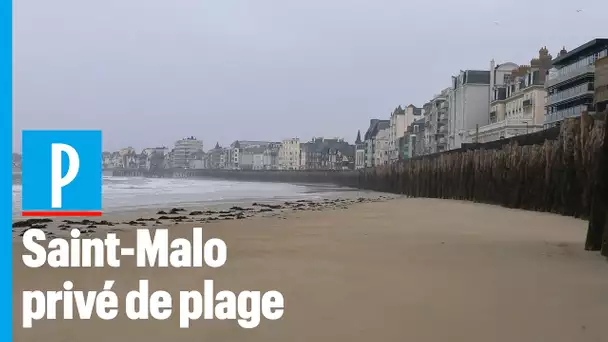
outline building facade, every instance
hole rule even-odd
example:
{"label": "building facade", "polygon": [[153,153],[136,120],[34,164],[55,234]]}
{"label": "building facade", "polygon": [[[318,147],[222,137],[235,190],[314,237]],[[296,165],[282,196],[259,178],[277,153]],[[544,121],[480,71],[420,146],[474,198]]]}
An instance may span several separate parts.
{"label": "building facade", "polygon": [[449,111],[449,105],[448,96],[450,92],[450,88],[445,88],[441,93],[434,96],[432,100],[427,103],[423,106],[424,112],[424,136],[417,135],[418,142],[424,141],[425,154],[437,153],[447,150],[448,121]]}
{"label": "building facade", "polygon": [[399,159],[399,138],[404,136],[407,128],[406,119],[406,110],[399,106],[391,113],[389,123],[389,135],[388,139],[389,143],[389,160],[394,161]]}
{"label": "building facade", "polygon": [[565,47],[552,62],[552,68],[545,83],[547,93],[546,114],[544,122],[544,127],[553,127],[567,118],[580,116],[582,112],[594,113],[595,71],[595,62],[608,55],[608,39],[595,39],[568,52]]}
{"label": "building facade", "polygon": [[219,142],[217,142],[214,148],[208,151],[208,167],[212,169],[226,169],[227,154],[228,155],[227,151],[219,145]]}
{"label": "building facade", "polygon": [[602,57],[595,62],[595,90],[594,101],[596,112],[599,113],[603,112],[607,109],[608,105],[608,57]]}
{"label": "building facade", "polygon": [[337,138],[333,139],[318,138],[314,138],[309,142],[300,144],[301,148],[301,168],[311,170],[339,170],[354,169],[355,161],[355,146],[349,144],[342,139]]}
{"label": "building facade", "polygon": [[188,168],[189,164],[190,156],[199,151],[203,151],[203,145],[202,141],[198,140],[193,136],[185,138],[175,142],[175,146],[172,152],[172,167],[177,168]]}
{"label": "building facade", "polygon": [[427,153],[425,134],[426,124],[426,118],[422,118],[415,121],[408,126],[406,134],[400,140],[400,160],[406,160],[416,156],[421,156]]}
{"label": "building facade", "polygon": [[365,168],[365,145],[364,141],[361,140],[361,135],[359,130],[355,141],[355,169],[361,169]]}
{"label": "building facade", "polygon": [[[512,63],[495,67],[491,82],[493,82],[491,96],[489,119],[489,124],[469,130],[469,142],[475,142],[482,143],[512,137],[517,135],[531,133],[543,129],[546,92],[544,86],[546,75],[551,66],[551,56],[544,46],[539,51],[538,57],[531,60],[529,65],[522,65],[512,68]],[[495,71],[501,70],[500,75]]]}
{"label": "building facade", "polygon": [[456,149],[461,147],[463,143],[467,142],[469,130],[481,126],[488,124],[489,103],[490,89],[490,71],[482,70],[468,70],[459,72],[459,75],[452,77],[452,84],[448,96],[448,108],[449,112],[448,119],[448,149]]}
{"label": "building facade", "polygon": [[373,152],[374,166],[382,166],[387,165],[391,162],[391,158],[390,151],[391,153],[390,144],[390,126],[382,129],[379,129],[377,133],[374,138],[374,148]]}
{"label": "building facade", "polygon": [[280,151],[282,143],[273,142],[266,146],[265,150],[264,148],[263,159],[264,169],[269,170],[276,170],[280,169]]}
{"label": "building facade", "polygon": [[390,126],[390,120],[371,119],[369,127],[364,136],[365,154],[365,163],[364,167],[371,167],[375,166],[375,161],[374,157],[376,144],[375,145],[376,136],[380,130],[388,129]]}
{"label": "building facade", "polygon": [[281,146],[279,150],[279,168],[283,170],[296,170],[300,169],[301,164],[300,155],[301,152],[300,141],[298,138],[294,138],[290,139],[286,139],[281,142]]}

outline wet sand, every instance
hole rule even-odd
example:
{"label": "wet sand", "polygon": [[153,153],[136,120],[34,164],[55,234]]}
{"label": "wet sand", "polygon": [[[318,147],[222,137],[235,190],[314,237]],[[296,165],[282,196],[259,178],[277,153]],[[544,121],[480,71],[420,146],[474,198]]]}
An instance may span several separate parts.
{"label": "wet sand", "polygon": [[[14,245],[14,341],[76,342],[127,341],[478,341],[605,341],[607,334],[602,334],[608,314],[608,263],[597,254],[583,251],[586,221],[543,213],[527,212],[486,205],[453,201],[402,198],[383,202],[355,203],[344,209],[313,211],[288,211],[272,217],[256,217],[203,224],[205,238],[221,237],[228,245],[228,262],[220,269],[137,269],[132,259],[123,258],[121,269],[26,269],[21,263],[22,245],[17,239]],[[280,290],[285,298],[285,316],[277,321],[262,320],[257,328],[250,330],[241,329],[235,321],[195,321],[189,329],[178,329],[177,313],[166,321],[129,321],[123,315],[112,321],[37,321],[32,329],[21,329],[21,291],[25,289],[59,288],[64,280],[72,280],[77,288],[100,289],[106,279],[116,280],[114,290],[122,297],[137,285],[138,279],[149,279],[153,289],[164,289],[177,296],[177,290],[202,289],[203,279],[214,279],[216,290]],[[202,225],[196,222],[171,224],[172,237],[191,235],[190,227]],[[122,231],[122,246],[135,246],[134,232]]]}

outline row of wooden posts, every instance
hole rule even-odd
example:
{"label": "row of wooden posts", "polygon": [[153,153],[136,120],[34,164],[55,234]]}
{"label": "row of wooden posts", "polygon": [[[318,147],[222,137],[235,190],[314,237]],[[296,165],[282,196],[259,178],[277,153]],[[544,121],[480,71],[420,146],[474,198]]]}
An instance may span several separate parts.
{"label": "row of wooden posts", "polygon": [[608,211],[608,131],[604,127],[604,116],[594,117],[585,114],[579,119],[569,119],[564,122],[556,139],[546,140],[542,143],[522,146],[515,142],[497,149],[479,149],[453,152],[410,160],[388,166],[370,169],[360,172],[356,183],[359,188],[404,194],[408,196],[465,200],[528,210],[548,212],[588,219],[589,225],[585,249],[595,251],[601,250],[602,255],[608,256],[608,232],[606,215]]}
{"label": "row of wooden posts", "polygon": [[352,187],[408,195],[406,196],[464,200],[499,205],[512,208],[555,213],[590,220],[585,248],[608,256],[608,221],[606,217],[608,210],[608,132],[604,124],[607,113],[593,117],[584,113],[580,118],[565,120],[559,128],[513,138],[506,143],[502,141],[478,145],[435,155],[424,156],[385,166],[355,171],[251,171],[203,170],[199,176],[215,177],[229,179],[300,183],[330,183]]}

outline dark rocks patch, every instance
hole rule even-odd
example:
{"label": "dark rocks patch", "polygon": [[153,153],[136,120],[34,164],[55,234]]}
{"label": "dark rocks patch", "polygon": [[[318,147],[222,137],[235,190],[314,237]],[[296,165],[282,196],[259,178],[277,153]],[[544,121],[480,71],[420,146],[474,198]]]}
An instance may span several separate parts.
{"label": "dark rocks patch", "polygon": [[28,219],[23,221],[13,222],[12,227],[18,228],[25,227],[29,227],[35,224],[41,224],[53,222],[53,220],[51,219],[44,218],[42,219]]}
{"label": "dark rocks patch", "polygon": [[[307,200],[286,201],[281,204],[273,203],[252,203],[251,207],[233,206],[228,209],[218,210],[192,210],[185,216],[186,209],[180,208],[172,208],[168,210],[159,210],[154,217],[142,217],[126,222],[112,222],[105,220],[98,221],[86,219],[80,221],[64,220],[56,227],[63,232],[76,228],[83,234],[91,234],[97,232],[98,227],[109,227],[117,225],[136,227],[155,226],[166,226],[171,222],[175,225],[182,223],[211,223],[215,221],[234,220],[240,220],[257,216],[276,217],[280,219],[288,219],[281,214],[288,212],[335,210],[347,209],[352,204],[371,202],[378,202],[390,199],[391,198],[382,196],[377,198],[335,199]],[[50,218],[35,218],[12,223],[14,228],[26,228],[18,233],[21,237],[28,229],[36,228],[41,229],[48,228],[48,223],[54,222]],[[109,232],[115,232],[125,230],[118,228],[112,228]],[[54,236],[53,232],[45,231],[46,236]]]}

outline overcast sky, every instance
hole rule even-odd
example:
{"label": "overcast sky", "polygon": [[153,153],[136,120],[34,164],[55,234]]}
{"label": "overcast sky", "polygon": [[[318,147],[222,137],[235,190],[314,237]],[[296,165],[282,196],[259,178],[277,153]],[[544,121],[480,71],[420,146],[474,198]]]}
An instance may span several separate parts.
{"label": "overcast sky", "polygon": [[21,129],[102,129],[106,151],[128,146],[139,148],[161,145],[171,146],[179,138],[191,134],[204,141],[205,149],[237,140],[279,140],[295,136],[307,140],[314,136],[340,136],[352,141],[358,129],[366,130],[370,118],[387,118],[394,107],[412,103],[418,107],[450,83],[450,77],[462,69],[488,69],[490,60],[527,64],[545,44],[554,57],[564,44],[569,50],[594,38],[608,35],[606,20],[608,2],[602,0],[548,1],[437,0],[433,1],[368,0],[16,0],[14,6],[14,151],[21,151]]}

